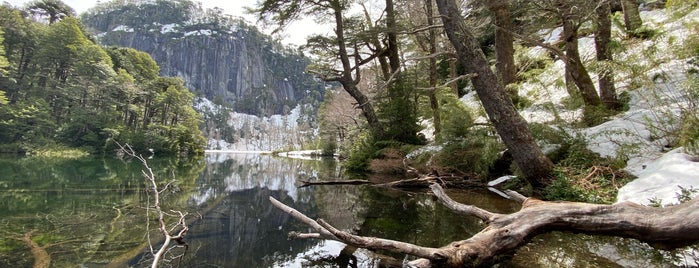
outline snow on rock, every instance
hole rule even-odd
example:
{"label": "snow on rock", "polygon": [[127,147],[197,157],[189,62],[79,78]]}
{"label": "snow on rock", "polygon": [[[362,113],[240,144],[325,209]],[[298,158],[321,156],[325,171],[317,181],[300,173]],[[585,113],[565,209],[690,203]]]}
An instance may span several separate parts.
{"label": "snow on rock", "polygon": [[618,202],[629,201],[641,204],[648,205],[655,199],[661,201],[663,205],[678,204],[677,194],[681,191],[680,187],[687,189],[698,189],[699,183],[699,159],[695,156],[691,156],[684,153],[682,148],[678,148],[667,153],[661,157],[644,165],[640,170],[632,171],[632,174],[638,177],[638,178],[622,187],[619,191],[617,198]]}

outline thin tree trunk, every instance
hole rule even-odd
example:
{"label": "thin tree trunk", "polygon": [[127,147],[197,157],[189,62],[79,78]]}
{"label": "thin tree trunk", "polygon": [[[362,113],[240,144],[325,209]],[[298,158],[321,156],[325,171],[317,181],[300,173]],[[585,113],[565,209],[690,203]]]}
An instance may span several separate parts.
{"label": "thin tree trunk", "polygon": [[[496,70],[504,87],[516,81],[516,70],[514,60],[514,47],[513,45],[514,39],[511,32],[513,32],[513,28],[511,20],[508,0],[495,0],[489,2],[489,7],[495,16],[495,22],[496,28],[495,32]],[[507,92],[510,94],[516,96],[517,92]]]}
{"label": "thin tree trunk", "polygon": [[566,64],[565,63],[566,71],[571,77],[580,92],[582,98],[585,103],[586,107],[596,106],[600,105],[601,101],[592,81],[580,57],[578,46],[578,41],[577,30],[573,22],[572,16],[575,16],[567,5],[561,4],[559,6],[559,11],[561,15],[563,27],[563,33],[565,38]]}
{"label": "thin tree trunk", "polygon": [[513,155],[513,159],[530,184],[537,190],[549,184],[553,164],[543,153],[532,136],[526,121],[519,115],[504,89],[491,69],[479,44],[464,22],[461,13],[454,0],[437,0],[436,2],[448,37],[456,50],[458,59],[465,67],[468,73],[477,74],[471,81],[493,125],[507,147]]}
{"label": "thin tree trunk", "polygon": [[352,76],[353,69],[349,57],[345,42],[344,33],[344,23],[340,6],[333,8],[336,24],[336,28],[337,42],[339,51],[339,55],[343,68],[342,75],[338,79],[345,90],[349,94],[357,101],[358,108],[361,109],[362,113],[366,119],[370,129],[374,135],[381,137],[384,132],[373,107],[369,100],[369,98],[360,91],[357,86],[357,81],[359,78],[359,70],[357,70],[357,76],[356,80]]}
{"label": "thin tree trunk", "polygon": [[611,36],[611,23],[610,14],[611,14],[609,2],[605,1],[600,4],[596,11],[597,15],[597,29],[595,37],[596,54],[599,67],[598,68],[598,81],[600,92],[600,97],[605,106],[610,110],[617,110],[620,106],[616,95],[616,91],[614,81],[614,73],[611,67],[611,63],[613,59],[612,53],[609,48]]}
{"label": "thin tree trunk", "polygon": [[[441,131],[441,118],[439,102],[437,98],[437,79],[438,75],[437,70],[437,62],[435,57],[430,57],[429,62],[429,87],[428,94],[433,116],[434,135],[437,136]],[[428,33],[429,51],[429,55],[435,55],[437,50],[437,36],[436,29],[433,28],[434,22],[434,13],[433,0],[425,0],[425,5],[427,17],[427,26],[431,28]]]}
{"label": "thin tree trunk", "polygon": [[636,0],[621,0],[621,3],[624,15],[625,26],[628,36],[635,36],[638,30],[642,25],[642,20],[640,15],[639,6]]}

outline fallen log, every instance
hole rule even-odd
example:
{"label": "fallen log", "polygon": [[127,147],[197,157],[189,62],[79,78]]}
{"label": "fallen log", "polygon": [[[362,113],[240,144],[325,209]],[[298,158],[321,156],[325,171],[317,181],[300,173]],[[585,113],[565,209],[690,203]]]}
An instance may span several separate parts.
{"label": "fallen log", "polygon": [[338,230],[322,219],[314,220],[270,197],[270,201],[277,207],[302,222],[315,229],[318,233],[302,234],[296,233],[296,238],[314,238],[336,240],[356,247],[410,255],[421,258],[408,263],[409,267],[475,267],[497,263],[500,259],[513,253],[515,249],[527,243],[533,235],[553,231],[568,231],[580,233],[608,235],[633,238],[656,245],[662,245],[666,248],[675,248],[699,242],[699,198],[675,206],[663,208],[648,207],[629,202],[608,205],[574,202],[553,202],[524,197],[512,191],[506,193],[523,204],[520,210],[510,214],[493,213],[475,206],[461,204],[449,198],[439,184],[432,184],[430,188],[440,201],[448,207],[462,214],[476,217],[487,224],[482,231],[467,239],[453,242],[440,248],[424,247],[404,242],[373,237],[365,237]]}
{"label": "fallen log", "polygon": [[326,185],[358,185],[367,184],[371,184],[373,183],[367,180],[345,180],[323,181],[303,181],[303,180],[299,182],[303,183],[297,188],[309,187],[307,186]]}

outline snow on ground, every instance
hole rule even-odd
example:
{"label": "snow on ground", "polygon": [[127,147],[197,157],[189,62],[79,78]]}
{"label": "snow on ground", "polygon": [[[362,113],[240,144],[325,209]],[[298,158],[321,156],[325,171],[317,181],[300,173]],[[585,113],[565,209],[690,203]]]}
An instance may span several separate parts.
{"label": "snow on ground", "polygon": [[690,189],[690,188],[699,189],[699,158],[685,154],[682,148],[678,148],[662,155],[660,158],[646,162],[638,169],[629,171],[639,178],[622,187],[619,191],[618,196],[618,201],[629,201],[646,205],[650,204],[652,200],[656,199],[664,205],[678,204],[677,196],[681,189],[679,187]]}
{"label": "snow on ground", "polygon": [[[697,22],[699,18],[699,9],[679,19],[670,17],[667,10],[653,10],[642,13],[646,25],[653,29],[661,29],[657,40],[629,40],[632,44],[617,56],[616,60],[632,66],[646,66],[651,70],[638,75],[622,69],[616,72],[617,78],[617,88],[630,94],[629,110],[602,124],[591,128],[570,130],[569,134],[586,138],[588,142],[588,148],[604,157],[623,157],[628,159],[626,170],[638,178],[619,189],[618,202],[629,201],[647,205],[653,200],[661,201],[663,205],[676,204],[680,187],[687,189],[699,189],[699,158],[684,154],[682,147],[668,152],[667,147],[677,143],[667,134],[677,130],[681,112],[692,112],[692,103],[685,97],[687,93],[683,88],[689,66],[686,59],[675,59],[672,51],[690,35],[686,27],[687,22]],[[559,121],[574,122],[582,116],[581,110],[566,110],[560,102],[569,96],[564,87],[564,64],[559,60],[545,69],[543,73],[523,84],[519,93],[534,103],[520,114],[529,122],[554,123],[557,117]],[[584,60],[589,61],[594,60],[595,51],[593,37],[580,38],[580,53]],[[480,109],[478,99],[472,94],[463,97],[461,101],[473,109]],[[542,32],[543,38],[548,42],[556,41],[561,29],[555,29],[549,32]],[[533,58],[545,56],[546,52],[539,48],[531,48],[526,54]],[[633,89],[632,82],[644,82],[640,88]],[[596,81],[596,74],[590,70],[591,78]],[[623,34],[617,32],[617,38]]]}

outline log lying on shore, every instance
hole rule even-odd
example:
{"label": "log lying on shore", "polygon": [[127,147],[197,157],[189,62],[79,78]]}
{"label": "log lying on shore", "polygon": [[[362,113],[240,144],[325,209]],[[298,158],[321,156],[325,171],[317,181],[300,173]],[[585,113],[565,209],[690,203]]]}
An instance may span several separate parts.
{"label": "log lying on shore", "polygon": [[306,181],[302,180],[299,188],[322,185],[354,185],[373,184],[377,186],[408,189],[415,188],[428,188],[433,184],[437,183],[452,188],[486,187],[486,184],[479,180],[456,176],[422,176],[417,178],[394,181],[386,183],[382,183],[376,184],[369,180],[344,180],[322,181]]}
{"label": "log lying on shore", "polygon": [[522,203],[522,207],[519,211],[509,214],[493,213],[475,206],[461,204],[449,198],[439,184],[432,184],[430,188],[443,204],[457,212],[478,218],[487,224],[482,231],[467,239],[453,242],[440,248],[424,247],[404,242],[373,237],[357,236],[337,229],[321,219],[313,220],[296,210],[270,197],[270,201],[278,208],[316,230],[317,233],[304,234],[294,233],[294,238],[312,238],[336,240],[356,247],[410,255],[420,258],[409,263],[409,267],[474,267],[497,263],[501,257],[511,254],[519,247],[526,244],[533,235],[553,231],[568,231],[580,233],[610,235],[637,239],[667,248],[675,248],[699,242],[699,198],[675,206],[663,208],[648,207],[629,202],[608,205],[574,202],[550,202],[522,196],[512,191],[508,192],[511,198]]}

